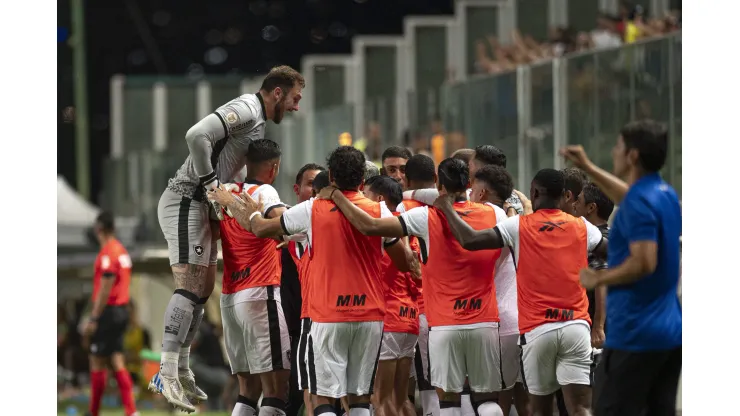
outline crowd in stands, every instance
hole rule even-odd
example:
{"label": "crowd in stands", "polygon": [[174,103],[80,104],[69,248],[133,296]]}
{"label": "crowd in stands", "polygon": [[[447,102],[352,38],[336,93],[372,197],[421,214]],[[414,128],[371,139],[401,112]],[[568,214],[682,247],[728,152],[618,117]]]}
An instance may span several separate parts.
{"label": "crowd in stands", "polygon": [[494,34],[476,41],[476,68],[478,73],[496,74],[513,70],[520,65],[537,63],[570,53],[595,49],[613,48],[680,30],[681,26],[681,18],[680,11],[672,11],[663,17],[647,17],[644,8],[639,5],[633,6],[625,2],[621,4],[619,14],[614,16],[602,14],[597,19],[595,28],[589,32],[577,32],[569,27],[553,27],[547,40],[540,42],[530,35],[520,33],[517,29],[512,32],[510,44],[503,44]]}

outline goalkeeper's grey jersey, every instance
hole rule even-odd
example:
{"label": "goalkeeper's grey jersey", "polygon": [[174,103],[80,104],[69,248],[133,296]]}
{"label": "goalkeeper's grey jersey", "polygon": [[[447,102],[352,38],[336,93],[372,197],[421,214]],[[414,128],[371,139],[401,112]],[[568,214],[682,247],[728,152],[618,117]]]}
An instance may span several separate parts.
{"label": "goalkeeper's grey jersey", "polygon": [[266,115],[263,99],[259,94],[245,94],[223,105],[192,127],[186,134],[186,140],[191,153],[168,183],[168,189],[182,196],[205,202],[205,195],[203,186],[217,179],[221,182],[244,181],[246,174],[246,153],[251,140],[264,139]]}

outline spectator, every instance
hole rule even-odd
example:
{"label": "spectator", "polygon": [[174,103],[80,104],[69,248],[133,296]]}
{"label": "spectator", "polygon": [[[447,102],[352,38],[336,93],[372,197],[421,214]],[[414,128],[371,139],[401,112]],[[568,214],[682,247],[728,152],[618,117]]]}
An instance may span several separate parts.
{"label": "spectator", "polygon": [[597,49],[614,48],[622,45],[622,39],[617,29],[618,19],[610,17],[602,13],[597,20],[597,27],[591,34],[592,43],[594,48]]}

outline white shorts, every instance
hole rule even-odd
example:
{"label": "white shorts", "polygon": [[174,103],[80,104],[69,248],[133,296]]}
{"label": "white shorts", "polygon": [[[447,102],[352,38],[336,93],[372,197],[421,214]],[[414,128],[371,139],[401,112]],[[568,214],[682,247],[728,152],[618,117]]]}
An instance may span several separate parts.
{"label": "white shorts", "polygon": [[379,360],[396,360],[402,358],[413,358],[415,354],[415,348],[418,336],[410,333],[390,332],[383,333],[383,338]]}
{"label": "white shorts", "polygon": [[[561,386],[571,384],[590,385],[590,370],[592,362],[592,353],[590,329],[586,324],[574,323],[544,333],[532,340],[527,340],[522,346],[523,381],[529,393],[536,395],[548,395],[557,391]],[[521,336],[520,343],[525,341]]]}
{"label": "white shorts", "polygon": [[325,397],[340,398],[349,394],[358,395],[372,395],[374,382],[383,334],[383,321],[372,321],[370,322],[312,323],[308,341],[307,361],[309,373],[309,390],[313,394]]}
{"label": "white shorts", "polygon": [[298,345],[298,351],[294,352],[294,356],[296,357],[297,373],[298,387],[299,385],[300,390],[306,390],[309,388],[307,359],[308,343],[308,339],[311,327],[311,322],[310,318],[303,318],[301,321],[301,330]]}
{"label": "white shorts", "polygon": [[498,327],[482,327],[473,329],[431,329],[429,335],[430,376],[432,385],[450,393],[462,393],[465,382],[467,376],[471,392],[482,393],[501,391],[503,387],[500,362],[501,357],[498,331]]}
{"label": "white shorts", "polygon": [[514,387],[515,383],[522,383],[521,370],[521,357],[520,348],[518,344],[519,335],[513,334],[514,335],[500,336],[501,346],[501,363],[504,385],[503,390],[508,390]]}
{"label": "white shorts", "polygon": [[425,314],[421,314],[419,317],[419,334],[417,344],[415,349],[414,366],[412,366],[410,376],[416,379],[419,391],[434,390],[433,386],[429,383],[429,357],[428,353],[429,331],[428,323]]}
{"label": "white shorts", "polygon": [[247,373],[256,374],[279,370],[290,370],[290,340],[280,300],[270,299],[242,302],[229,306],[221,306],[225,345],[232,373]]}

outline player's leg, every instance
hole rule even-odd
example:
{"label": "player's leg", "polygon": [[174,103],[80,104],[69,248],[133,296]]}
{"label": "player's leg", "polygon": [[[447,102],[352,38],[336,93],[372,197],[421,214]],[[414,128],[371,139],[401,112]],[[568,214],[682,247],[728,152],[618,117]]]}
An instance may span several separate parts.
{"label": "player's leg", "polygon": [[663,364],[654,376],[652,386],[649,393],[647,406],[648,406],[647,414],[661,416],[675,415],[677,393],[679,380],[681,374],[682,364],[682,347],[668,351],[661,351],[656,354],[666,358],[657,360],[663,362]]}
{"label": "player's leg", "polygon": [[503,416],[503,412],[497,402],[498,392],[502,390],[503,375],[501,367],[501,347],[497,328],[489,328],[485,327],[465,331],[465,354],[469,385],[472,392],[471,397],[473,403],[474,415],[481,416]]}
{"label": "player's leg", "polygon": [[[322,323],[312,322],[308,338],[306,356],[308,371],[308,384],[312,397],[312,404],[315,416],[337,416],[335,405],[336,400],[347,395],[347,365],[352,337],[351,324],[347,323]],[[318,373],[322,377],[317,377]]]}
{"label": "player's leg", "polygon": [[396,363],[395,380],[395,384],[393,398],[394,407],[399,415],[408,416],[415,416],[415,409],[412,401],[408,396],[408,387],[413,360],[415,353],[415,347],[417,339],[416,335],[408,333],[404,335],[400,357]]}
{"label": "player's leg", "polygon": [[260,408],[259,415],[284,415],[287,404],[288,386],[290,371],[290,340],[279,297],[279,288],[270,285],[267,289],[268,300],[252,301],[239,304],[239,311],[243,311],[240,320],[246,330],[247,352],[246,356],[251,373],[260,375],[263,392],[263,397]]}
{"label": "player's leg", "polygon": [[471,390],[466,377],[465,385],[461,394],[461,416],[476,416],[471,397]]}
{"label": "player's leg", "polygon": [[419,335],[417,344],[414,363],[422,410],[424,416],[439,416],[440,412],[439,399],[435,389],[431,384],[429,374],[429,364],[430,360],[429,353],[429,329],[425,313],[419,316]]}
{"label": "player's leg", "polygon": [[509,416],[512,406],[516,407],[517,414],[520,416],[529,416],[531,412],[529,408],[528,398],[521,382],[521,373],[520,348],[518,345],[518,335],[514,335],[500,336],[501,346],[501,363],[504,385],[504,390],[499,393],[498,398],[499,404],[505,416]]}
{"label": "player's leg", "polygon": [[89,410],[92,416],[98,416],[100,405],[105,389],[107,382],[107,370],[110,359],[114,352],[122,350],[115,345],[122,336],[114,311],[115,308],[109,306],[104,309],[98,320],[97,328],[90,338],[89,343],[89,352],[90,380],[91,388]]}
{"label": "player's leg", "polygon": [[556,371],[556,363],[558,348],[558,336],[557,331],[549,331],[528,342],[524,338],[520,337],[522,368],[522,376],[525,387],[528,392],[533,416],[551,416],[553,412],[553,402],[554,394],[560,387],[557,380]]}
{"label": "player's leg", "polygon": [[111,365],[114,372],[120,394],[122,404],[124,408],[125,416],[130,416],[136,414],[136,408],[133,390],[133,382],[130,374],[126,367],[123,352],[123,343],[125,332],[129,322],[129,315],[126,307],[110,307],[113,313],[113,321],[111,324],[111,332],[113,336],[111,340],[112,347],[111,348]]}
{"label": "player's leg", "polygon": [[251,374],[247,354],[247,328],[244,322],[245,302],[221,307],[221,314],[224,337],[224,344],[232,374],[236,374],[239,382],[239,396],[232,413],[233,416],[255,416],[258,408],[257,404],[262,393],[262,387],[259,374]]}
{"label": "player's leg", "polygon": [[394,416],[397,414],[393,402],[393,398],[395,383],[395,377],[397,360],[387,358],[379,360],[371,402],[377,414],[381,416]]}
{"label": "player's leg", "polygon": [[186,397],[178,376],[180,350],[188,334],[196,307],[204,293],[211,249],[211,232],[208,215],[208,205],[179,196],[166,189],[159,201],[158,212],[160,226],[167,242],[176,289],[167,306],[164,317],[164,327],[160,371],[150,382],[150,390],[163,394],[170,404],[187,411],[196,410]]}
{"label": "player's leg", "polygon": [[217,272],[217,259],[218,249],[217,242],[219,234],[219,226],[217,222],[210,221],[211,235],[211,240],[208,271],[207,271],[205,284],[202,295],[193,310],[193,317],[184,341],[180,349],[178,364],[178,375],[184,391],[187,398],[193,401],[204,401],[208,399],[207,394],[196,385],[194,375],[189,366],[190,347],[198,331],[203,318],[205,305],[213,291]]}
{"label": "player's leg", "polygon": [[400,347],[399,343],[403,334],[388,332],[384,332],[379,360],[372,399],[372,403],[377,413],[386,416],[395,416],[397,408],[395,408],[392,401],[394,392],[397,361],[400,355]]}
{"label": "player's leg", "polygon": [[591,368],[593,351],[591,345],[590,329],[587,325],[577,324],[571,324],[555,331],[559,337],[559,350],[556,363],[556,373],[558,384],[562,386],[563,397],[569,415],[576,416],[586,416],[591,415],[591,400],[592,396],[591,383]]}
{"label": "player's leg", "polygon": [[408,387],[415,354],[415,348],[418,338],[417,334],[405,333],[400,344],[400,349],[399,358],[396,364],[395,379],[395,383],[392,401],[396,410],[399,415],[410,416],[415,416],[415,410],[412,398],[408,398]]}
{"label": "player's leg", "polygon": [[349,407],[349,416],[371,416],[370,398],[374,391],[374,385],[377,373],[383,337],[383,321],[373,321],[371,322],[356,322],[350,323],[352,336],[349,346],[349,356],[346,373],[347,385],[347,396]]}
{"label": "player's leg", "polygon": [[237,374],[239,385],[239,393],[238,398],[231,415],[234,416],[256,416],[257,412],[259,399],[262,394],[262,389],[259,375],[254,375],[242,372]]}
{"label": "player's leg", "polygon": [[465,350],[464,341],[459,330],[433,330],[429,332],[428,352],[430,359],[429,367],[430,381],[435,388],[438,396],[441,416],[461,416],[460,396],[464,386],[466,370],[465,365]]}
{"label": "player's leg", "polygon": [[107,365],[111,354],[110,337],[108,330],[111,321],[109,308],[105,308],[99,319],[97,328],[90,338],[89,344],[90,388],[91,388],[89,408],[89,413],[93,416],[98,416],[102,397],[107,383]]}
{"label": "player's leg", "polygon": [[307,355],[308,345],[308,337],[310,332],[311,324],[310,318],[303,318],[301,321],[301,332],[296,351],[291,353],[294,358],[294,366],[296,367],[298,388],[303,391],[303,400],[305,412],[305,416],[313,416],[313,408],[311,400],[311,395],[309,390],[308,377]]}
{"label": "player's leg", "polygon": [[[407,416],[416,416],[416,375],[415,362],[416,358],[411,360],[410,377],[408,381],[407,396],[411,404],[411,413],[403,413]],[[417,347],[415,345],[415,355]]]}

